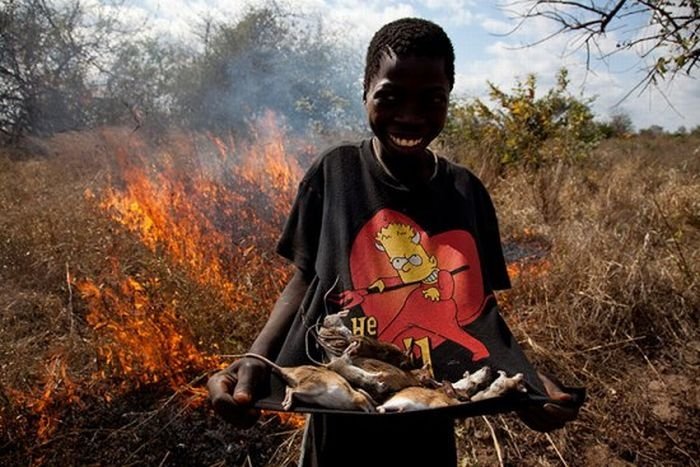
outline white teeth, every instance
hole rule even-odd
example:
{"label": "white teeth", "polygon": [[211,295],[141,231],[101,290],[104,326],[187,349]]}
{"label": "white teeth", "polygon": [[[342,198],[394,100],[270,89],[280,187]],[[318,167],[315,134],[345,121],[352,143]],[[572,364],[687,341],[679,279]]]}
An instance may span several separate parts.
{"label": "white teeth", "polygon": [[404,147],[413,147],[418,145],[423,140],[419,139],[412,140],[400,138],[393,136],[390,135],[390,138],[393,143],[399,146]]}

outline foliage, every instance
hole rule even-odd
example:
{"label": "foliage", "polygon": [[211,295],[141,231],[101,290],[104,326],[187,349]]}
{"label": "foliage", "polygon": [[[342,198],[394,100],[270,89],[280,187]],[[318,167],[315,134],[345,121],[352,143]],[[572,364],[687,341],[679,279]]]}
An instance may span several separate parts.
{"label": "foliage", "polygon": [[92,5],[89,10],[78,0],[66,3],[50,3],[45,0],[18,0],[3,2],[0,8],[0,131],[6,138],[15,139],[24,133],[48,133],[83,127],[89,121],[91,93],[88,77],[103,68],[105,57],[109,56],[117,42],[126,31],[117,29],[115,17],[106,8]]}
{"label": "foliage", "polygon": [[642,128],[639,132],[640,135],[645,136],[657,137],[661,136],[665,134],[665,131],[663,127],[659,125],[651,125],[650,127],[643,129]]}
{"label": "foliage", "polygon": [[536,97],[536,76],[528,75],[525,81],[518,81],[509,95],[489,81],[489,95],[495,106],[491,108],[479,99],[451,104],[449,121],[444,132],[443,143],[452,148],[477,148],[480,158],[485,158],[495,165],[499,172],[509,166],[523,166],[533,170],[559,162],[570,162],[584,158],[592,146],[598,141],[599,137],[590,108],[591,99],[580,100],[567,93],[568,78],[566,68],[558,72],[556,85],[540,98]]}
{"label": "foliage", "polygon": [[604,138],[622,137],[626,137],[630,135],[634,132],[634,126],[631,118],[628,113],[620,112],[612,115],[608,121],[599,123],[599,131]]}
{"label": "foliage", "polygon": [[361,62],[347,56],[348,52],[322,36],[321,22],[316,29],[294,18],[291,14],[275,8],[262,7],[250,11],[237,23],[207,24],[205,52],[194,60],[192,64],[181,71],[175,101],[192,128],[224,129],[244,129],[250,119],[272,110],[284,116],[293,129],[304,129],[310,125],[345,124],[358,118],[360,110],[359,89],[356,82],[361,70],[347,64]]}
{"label": "foliage", "polygon": [[[566,33],[576,35],[575,42],[584,46],[589,59],[592,51],[598,51],[603,58],[620,51],[634,51],[642,60],[645,77],[636,86],[654,84],[661,79],[672,78],[678,74],[693,75],[700,65],[700,3],[696,0],[664,0],[646,1],[642,0],[590,1],[527,0],[513,2],[512,5],[523,5],[526,11],[519,16],[525,20],[536,18],[544,18],[558,23],[559,29],[544,40]],[[603,42],[608,39],[608,32],[619,36],[615,51],[610,52]]]}
{"label": "foliage", "polygon": [[183,67],[187,66],[192,59],[191,54],[179,45],[168,43],[152,38],[137,38],[123,44],[115,53],[104,80],[99,97],[94,95],[93,102],[94,124],[125,123],[131,125],[139,126],[145,121],[154,126],[161,126],[169,121],[174,109],[173,95],[178,92],[176,86],[178,76]]}
{"label": "foliage", "polygon": [[285,117],[289,126],[298,130],[310,128],[347,127],[362,121],[359,82],[361,60],[324,33],[322,20],[301,19],[271,3],[250,10],[240,20],[217,23],[207,18],[201,44],[186,44],[149,36],[144,24],[127,27],[118,15],[119,9],[72,0],[65,2],[45,0],[13,0],[0,5],[0,130],[7,139],[16,141],[24,134],[43,134],[113,124],[127,124],[137,128],[143,125],[157,128],[173,123],[198,129],[246,132],[248,122],[271,110]]}

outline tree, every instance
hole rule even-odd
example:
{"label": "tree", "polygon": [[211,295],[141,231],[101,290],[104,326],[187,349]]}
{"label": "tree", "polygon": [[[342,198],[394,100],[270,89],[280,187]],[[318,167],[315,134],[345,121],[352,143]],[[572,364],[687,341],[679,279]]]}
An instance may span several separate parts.
{"label": "tree", "polygon": [[182,45],[168,42],[154,38],[144,37],[125,42],[114,52],[112,60],[101,81],[99,97],[95,95],[93,99],[94,124],[126,123],[137,128],[146,122],[151,129],[163,126],[173,118],[173,113],[179,114],[174,102],[177,91],[176,86],[180,72],[193,62],[192,53],[187,51]]}
{"label": "tree", "polygon": [[3,2],[0,8],[0,131],[8,140],[16,139],[25,132],[45,133],[70,129],[82,126],[89,117],[89,102],[92,95],[87,76],[104,68],[104,62],[111,54],[118,29],[116,18],[101,7],[91,6],[89,13],[79,0],[61,3],[44,0],[11,0]]}
{"label": "tree", "polygon": [[634,126],[631,117],[626,112],[619,112],[612,115],[608,121],[599,124],[599,129],[603,137],[607,138],[620,137],[625,137],[631,135],[634,131]]}
{"label": "tree", "polygon": [[[543,41],[562,34],[573,34],[575,41],[585,48],[589,65],[592,54],[597,52],[603,58],[624,50],[634,50],[640,58],[645,75],[629,93],[639,88],[645,89],[661,80],[681,74],[692,76],[700,65],[700,2],[696,0],[617,0],[613,1],[593,0],[582,1],[558,0],[522,0],[509,4],[519,9],[518,15],[525,21],[532,18],[545,18],[558,24],[559,30],[541,40]],[[614,51],[607,51],[602,44],[608,33],[614,33],[620,37]]]}
{"label": "tree", "polygon": [[317,28],[272,5],[251,10],[237,23],[216,24],[205,18],[202,36],[206,51],[182,70],[177,81],[176,105],[182,110],[187,124],[193,127],[217,130],[247,130],[249,120],[271,110],[284,117],[288,126],[295,130],[304,130],[311,126],[316,127],[335,126],[340,123],[360,120],[360,91],[358,85],[361,70],[350,65],[360,61],[346,58],[347,51],[325,39],[320,30],[322,23],[318,23]]}

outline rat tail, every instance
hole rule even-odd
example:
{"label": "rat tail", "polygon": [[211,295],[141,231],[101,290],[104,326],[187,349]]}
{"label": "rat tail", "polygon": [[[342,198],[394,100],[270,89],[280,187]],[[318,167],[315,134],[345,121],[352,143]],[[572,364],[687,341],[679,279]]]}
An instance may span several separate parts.
{"label": "rat tail", "polygon": [[285,371],[282,367],[278,365],[274,362],[266,357],[256,353],[248,352],[247,353],[231,355],[222,355],[222,357],[235,358],[253,358],[261,361],[266,364],[271,368],[273,372],[280,376],[288,386],[295,386],[299,383]]}

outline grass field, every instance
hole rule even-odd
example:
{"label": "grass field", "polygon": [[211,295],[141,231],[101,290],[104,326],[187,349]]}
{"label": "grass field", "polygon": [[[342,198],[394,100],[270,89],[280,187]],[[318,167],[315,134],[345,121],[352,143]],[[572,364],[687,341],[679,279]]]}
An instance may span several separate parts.
{"label": "grass field", "polygon": [[[291,271],[272,251],[300,175],[315,150],[288,139],[271,125],[262,125],[253,146],[204,134],[182,133],[150,137],[119,127],[26,140],[20,148],[0,150],[0,465],[293,465],[302,421],[268,414],[251,430],[234,430],[213,416],[206,403],[204,385],[209,372],[226,363],[217,355],[242,352],[250,344]],[[587,386],[589,398],[576,422],[548,435],[531,432],[511,414],[457,422],[461,465],[669,465],[698,465],[700,425],[698,312],[700,308],[700,138],[663,136],[607,140],[580,165],[545,168],[534,174],[515,171],[499,177],[479,172],[493,194],[504,241],[544,246],[546,257],[510,266],[515,288],[498,296],[506,320],[532,360],[573,386]],[[466,162],[479,173],[478,162]]]}

